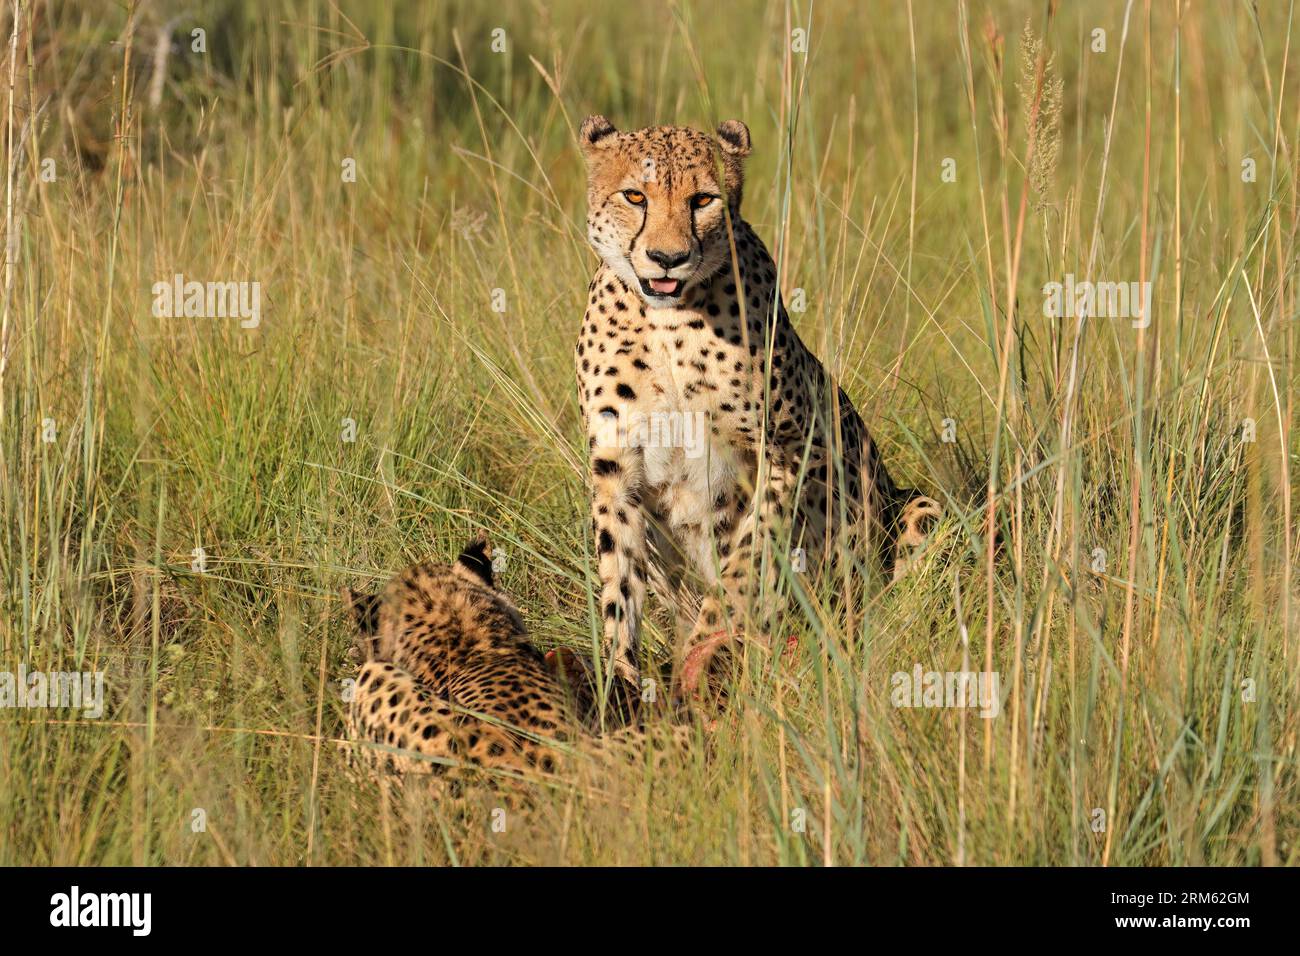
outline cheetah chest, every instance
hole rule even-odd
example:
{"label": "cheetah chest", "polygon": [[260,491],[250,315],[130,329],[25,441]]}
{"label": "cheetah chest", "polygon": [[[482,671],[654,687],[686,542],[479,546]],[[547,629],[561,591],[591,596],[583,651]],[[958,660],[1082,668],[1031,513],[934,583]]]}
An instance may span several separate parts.
{"label": "cheetah chest", "polygon": [[712,343],[696,346],[705,336],[685,336],[671,329],[666,333],[649,337],[645,371],[638,390],[638,401],[628,415],[629,431],[643,452],[644,479],[648,502],[680,542],[708,536],[719,516],[737,500],[738,489],[752,469],[751,456],[737,440],[732,412],[721,409],[726,395],[709,387],[721,372],[716,359],[702,370],[701,363],[684,360],[683,355],[697,355]]}

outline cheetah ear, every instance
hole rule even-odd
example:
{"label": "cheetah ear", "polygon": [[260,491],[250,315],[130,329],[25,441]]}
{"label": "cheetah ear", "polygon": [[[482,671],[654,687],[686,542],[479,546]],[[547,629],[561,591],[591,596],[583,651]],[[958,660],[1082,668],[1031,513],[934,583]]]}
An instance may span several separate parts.
{"label": "cheetah ear", "polygon": [[602,115],[594,114],[587,117],[582,124],[579,136],[580,144],[584,155],[590,155],[593,151],[605,148],[611,144],[610,137],[618,132],[611,122]]}
{"label": "cheetah ear", "polygon": [[370,636],[377,633],[379,625],[379,615],[381,600],[380,595],[355,592],[351,588],[345,587],[340,591],[344,603],[353,617],[362,635]]}
{"label": "cheetah ear", "polygon": [[492,548],[485,534],[481,533],[469,541],[459,555],[457,561],[457,569],[466,572],[474,578],[491,588],[495,587],[492,564]]}
{"label": "cheetah ear", "polygon": [[751,142],[750,133],[746,125],[738,120],[728,120],[721,123],[717,129],[718,141],[722,149],[726,154],[740,158],[747,156],[751,150]]}

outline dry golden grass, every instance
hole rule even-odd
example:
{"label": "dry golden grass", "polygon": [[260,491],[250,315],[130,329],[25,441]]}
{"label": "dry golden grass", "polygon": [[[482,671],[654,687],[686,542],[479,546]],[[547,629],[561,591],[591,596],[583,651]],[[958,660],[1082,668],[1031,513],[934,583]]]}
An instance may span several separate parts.
{"label": "dry golden grass", "polygon": [[[105,670],[109,711],[96,722],[62,711],[0,710],[0,864],[681,863],[744,864],[1221,864],[1296,863],[1298,684],[1294,427],[1300,86],[1290,3],[1120,3],[963,2],[770,4],[621,5],[325,2],[63,3],[6,5],[6,234],[0,398],[0,670]],[[858,402],[898,477],[942,497],[951,515],[925,568],[874,598],[851,627],[811,606],[772,627],[808,636],[787,669],[752,662],[706,760],[538,794],[535,809],[493,832],[489,791],[461,806],[353,787],[336,752],[348,637],[336,589],[379,579],[412,559],[450,554],[477,527],[508,555],[505,575],[541,643],[590,644],[596,627],[570,350],[593,260],[582,235],[583,172],[572,134],[588,111],[629,126],[745,119],[755,136],[745,213],[779,256],[783,289],[807,292],[798,328]],[[1001,715],[891,706],[891,675],[914,668],[999,672]],[[152,285],[173,277],[261,283],[261,322],[154,317]],[[1099,282],[1152,282],[1151,323],[1045,316],[1043,285],[1070,275]],[[1005,543],[991,562],[990,515]]]}

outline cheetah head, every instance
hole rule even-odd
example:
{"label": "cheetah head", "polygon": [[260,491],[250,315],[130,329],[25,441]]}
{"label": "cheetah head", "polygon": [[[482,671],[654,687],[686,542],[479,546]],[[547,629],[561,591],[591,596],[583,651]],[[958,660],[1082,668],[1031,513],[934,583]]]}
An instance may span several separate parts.
{"label": "cheetah head", "polygon": [[714,276],[731,258],[726,211],[738,216],[743,184],[743,161],[750,151],[750,133],[743,123],[732,119],[719,125],[716,138],[687,127],[656,127],[621,133],[602,115],[589,116],[581,126],[580,143],[588,168],[588,237],[591,245],[613,271],[631,287],[637,289],[650,307],[675,307],[690,287]]}

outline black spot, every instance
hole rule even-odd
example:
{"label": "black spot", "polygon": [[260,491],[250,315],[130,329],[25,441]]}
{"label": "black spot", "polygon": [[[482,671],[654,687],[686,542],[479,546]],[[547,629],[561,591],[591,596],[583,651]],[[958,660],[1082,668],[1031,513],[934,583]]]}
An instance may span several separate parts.
{"label": "black spot", "polygon": [[620,465],[615,461],[607,459],[598,459],[593,460],[593,470],[596,475],[601,476],[607,476],[619,473],[620,469]]}
{"label": "black spot", "polygon": [[631,401],[636,399],[636,394],[634,390],[624,383],[619,383],[616,388],[616,392],[619,397]]}

